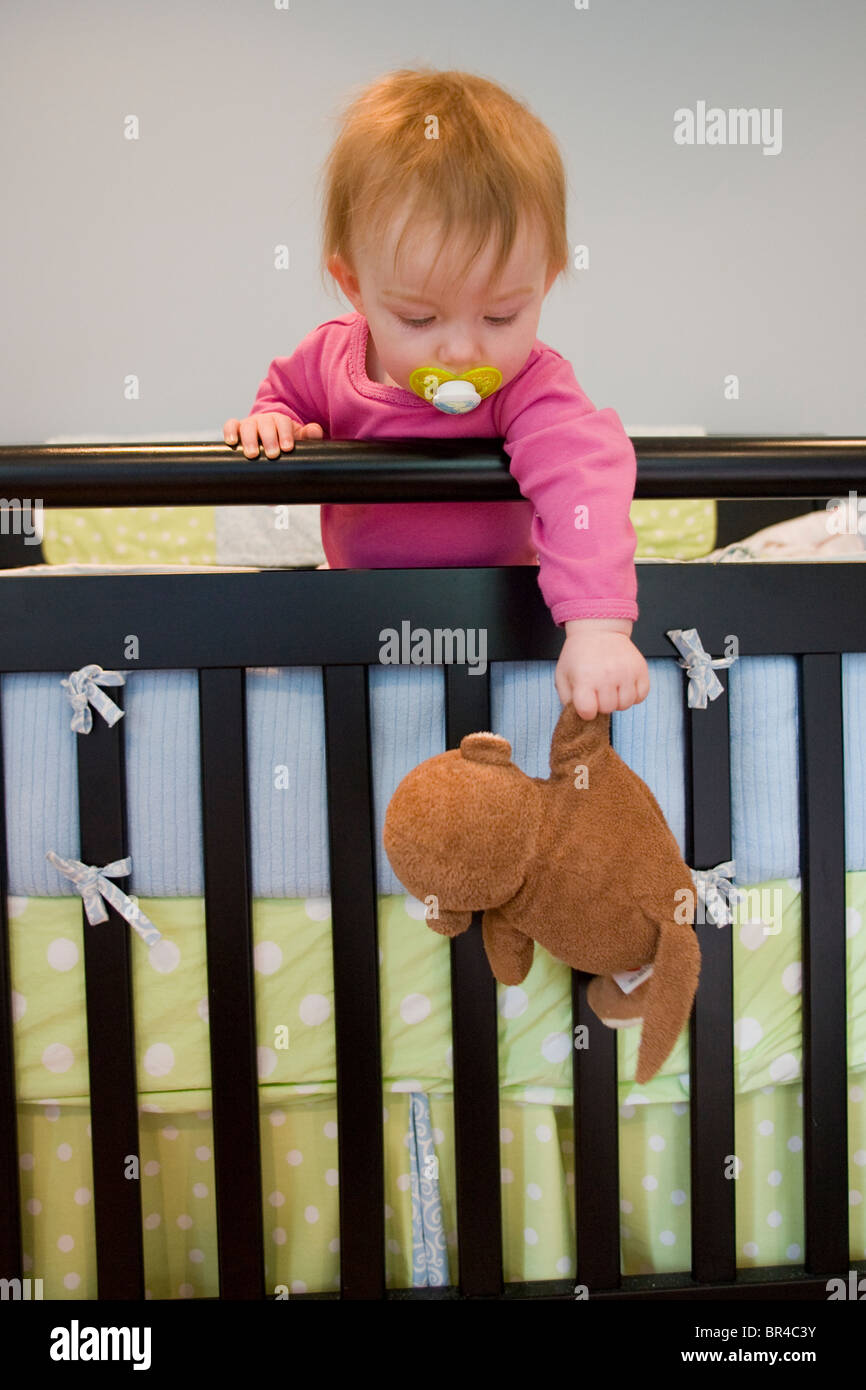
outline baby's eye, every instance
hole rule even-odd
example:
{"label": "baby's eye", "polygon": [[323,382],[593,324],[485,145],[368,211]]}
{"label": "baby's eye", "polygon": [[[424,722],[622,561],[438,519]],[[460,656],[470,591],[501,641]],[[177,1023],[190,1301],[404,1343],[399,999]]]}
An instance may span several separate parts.
{"label": "baby's eye", "polygon": [[[433,321],[433,316],[420,319],[410,319],[402,316],[398,316],[404,325],[416,328],[423,328],[429,326]],[[495,317],[487,316],[487,322],[494,326],[505,326],[515,321],[517,314],[506,317]]]}

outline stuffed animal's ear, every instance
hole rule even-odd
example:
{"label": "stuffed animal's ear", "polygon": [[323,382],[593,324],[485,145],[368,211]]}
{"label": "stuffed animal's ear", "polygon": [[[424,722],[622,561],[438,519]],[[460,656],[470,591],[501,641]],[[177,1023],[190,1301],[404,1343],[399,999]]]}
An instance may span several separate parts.
{"label": "stuffed animal's ear", "polygon": [[571,775],[575,763],[588,760],[595,754],[608,748],[610,743],[610,714],[599,713],[594,720],[583,720],[578,714],[572,702],[562,709],[552,738],[550,756],[550,768],[553,775]]}
{"label": "stuffed animal's ear", "polygon": [[461,740],[460,747],[461,754],[465,759],[486,764],[510,765],[512,750],[509,742],[504,738],[489,732],[481,732],[468,735]]}

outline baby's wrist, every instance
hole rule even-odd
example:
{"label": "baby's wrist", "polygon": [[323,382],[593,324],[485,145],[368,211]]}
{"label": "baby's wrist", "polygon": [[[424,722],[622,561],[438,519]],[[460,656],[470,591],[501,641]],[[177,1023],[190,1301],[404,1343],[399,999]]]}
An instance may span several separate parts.
{"label": "baby's wrist", "polygon": [[616,632],[630,637],[633,626],[632,620],[611,618],[568,619],[563,625],[567,635],[577,632],[589,630]]}

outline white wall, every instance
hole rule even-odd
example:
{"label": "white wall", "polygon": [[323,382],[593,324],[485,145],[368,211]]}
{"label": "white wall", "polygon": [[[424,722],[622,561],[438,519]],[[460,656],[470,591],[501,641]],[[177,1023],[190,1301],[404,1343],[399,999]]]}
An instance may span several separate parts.
{"label": "white wall", "polygon": [[[548,297],[538,334],[572,359],[581,384],[598,406],[612,405],[626,423],[688,423],[724,433],[860,433],[864,431],[864,203],[866,6],[858,0],[591,0],[583,11],[570,0],[439,0],[432,6],[397,0],[291,0],[288,10],[249,0],[49,1],[13,6],[0,7],[0,156],[5,209],[2,221],[2,443],[34,443],[55,435],[184,434],[220,428],[225,416],[246,413],[272,356],[287,355],[310,328],[348,307],[321,291],[318,269],[318,174],[348,89],[394,67],[423,63],[482,72],[525,100],[556,133],[568,162],[570,243],[588,243],[592,267]],[[674,141],[674,111],[708,105],[782,110],[782,149],[766,156],[759,145],[679,146]],[[291,270],[273,269],[274,246],[290,247]],[[124,400],[124,376],[140,377],[140,400]],[[123,138],[127,115],[140,119],[140,139]],[[728,373],[739,377],[739,400],[724,398]]]}

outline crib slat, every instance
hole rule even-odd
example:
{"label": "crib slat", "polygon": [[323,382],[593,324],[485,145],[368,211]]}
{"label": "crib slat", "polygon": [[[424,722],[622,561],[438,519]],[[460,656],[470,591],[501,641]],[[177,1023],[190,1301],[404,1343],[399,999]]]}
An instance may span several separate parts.
{"label": "crib slat", "polygon": [[323,667],[335,1014],[338,1117],[341,1298],[352,1300],[383,1300],[385,1291],[383,1105],[378,960],[378,930],[370,730],[365,666],[359,665]]}
{"label": "crib slat", "polygon": [[618,1130],[617,1031],[604,1025],[590,1008],[585,994],[592,976],[572,971],[572,1014],[575,1025],[589,1031],[577,1035],[580,1042],[586,1037],[587,1046],[573,1048],[574,1154],[577,1270],[575,1283],[586,1286],[590,1297],[597,1291],[620,1287],[620,1198]]}
{"label": "crib slat", "polygon": [[[467,931],[451,940],[451,981],[457,1217],[460,1291],[463,1297],[500,1295],[503,1273],[499,1115],[498,1038],[496,983],[484,953],[480,911]],[[485,675],[470,675],[466,666],[445,665],[446,747],[455,749],[466,734],[490,728],[489,667]]]}
{"label": "crib slat", "polygon": [[[718,927],[710,920],[696,926],[701,953],[701,973],[691,1022],[690,1043],[691,1212],[693,1277],[700,1283],[734,1279],[736,1272],[735,1237],[736,1179],[732,1176],[734,1154],[733,961],[732,926]],[[686,710],[689,772],[687,783],[687,862],[697,869],[708,869],[731,858],[730,758],[727,679],[725,693],[702,709]]]}
{"label": "crib slat", "polygon": [[199,671],[203,836],[210,1043],[220,1298],[234,1301],[264,1298],[263,1214],[262,1200],[252,933],[244,670],[218,668]]}
{"label": "crib slat", "polygon": [[806,1265],[810,1273],[831,1275],[849,1267],[848,1214],[846,927],[842,691],[841,656],[833,652],[802,657],[800,692],[801,775],[800,823],[801,827],[804,1179]]}
{"label": "crib slat", "polygon": [[[617,1033],[599,1020],[587,1002],[587,988],[593,976],[572,970],[572,1002],[573,1042],[572,1063],[575,1201],[576,1285],[584,1286],[590,1296],[602,1289],[615,1289],[621,1286],[620,1247],[620,1198]],[[613,721],[608,732],[612,744]]]}
{"label": "crib slat", "polygon": [[5,1278],[19,1278],[22,1273],[21,1227],[17,1114],[11,990],[12,986],[9,947],[9,932],[7,910],[8,880],[2,726],[2,699],[0,699],[0,1214],[0,1270]]}
{"label": "crib slat", "polygon": [[[98,1285],[99,1300],[143,1300],[144,1290],[140,1181],[130,1176],[129,1156],[140,1156],[137,1098],[137,1077],[131,975],[131,950],[142,945],[122,916],[107,902],[108,922],[90,925],[85,915],[83,929]],[[101,866],[126,856],[124,735],[125,719],[111,728],[96,714],[89,734],[76,737],[81,858],[85,864]],[[111,694],[115,702],[122,707],[123,690]],[[130,883],[122,878],[114,881],[126,892]]]}

